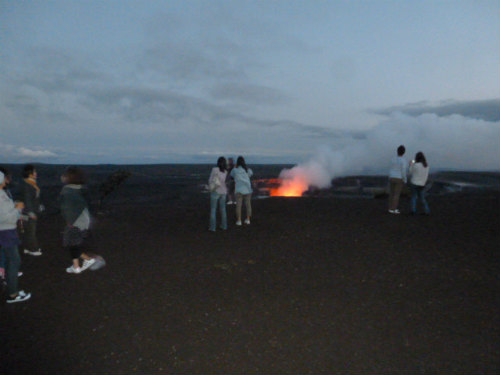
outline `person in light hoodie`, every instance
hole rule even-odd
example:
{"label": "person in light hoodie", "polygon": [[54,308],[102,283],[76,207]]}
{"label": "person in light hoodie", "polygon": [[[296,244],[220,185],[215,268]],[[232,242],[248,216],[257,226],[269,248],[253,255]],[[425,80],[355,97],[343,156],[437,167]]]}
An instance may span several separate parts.
{"label": "person in light hoodie", "polygon": [[21,213],[24,208],[23,202],[14,203],[5,190],[6,184],[4,172],[0,172],[0,250],[5,258],[5,266],[8,296],[6,303],[13,303],[27,301],[31,296],[31,294],[18,289],[18,273],[21,261],[18,249],[19,241],[17,233],[17,222],[21,216]]}
{"label": "person in light hoodie", "polygon": [[424,189],[427,182],[428,177],[429,173],[429,167],[426,160],[425,156],[422,152],[418,152],[415,157],[412,161],[410,165],[409,172],[411,176],[410,182],[411,194],[411,201],[410,199],[411,207],[410,214],[415,215],[417,211],[417,199],[421,201],[424,211],[424,215],[430,215],[430,210],[428,204],[425,198]]}
{"label": "person in light hoodie", "polygon": [[209,186],[212,180],[214,183],[214,190],[210,192],[210,214],[209,231],[216,232],[216,215],[217,207],[218,205],[221,217],[221,230],[227,230],[226,198],[227,192],[226,180],[227,174],[227,163],[225,157],[219,157],[217,161],[217,167],[212,168],[209,180]]}
{"label": "person in light hoodie", "polygon": [[244,222],[245,224],[250,225],[250,219],[252,215],[251,201],[252,191],[252,187],[250,177],[252,177],[253,173],[251,169],[247,167],[246,163],[243,157],[239,156],[237,159],[236,167],[232,170],[230,174],[234,179],[235,183],[236,203],[236,214],[237,218],[236,225],[241,227],[242,223],[241,219],[242,213],[242,206],[243,200],[245,203],[247,216]]}
{"label": "person in light hoodie", "polygon": [[63,247],[70,253],[72,260],[72,265],[66,269],[66,272],[72,274],[79,274],[91,266],[95,263],[95,259],[87,255],[83,250],[84,243],[88,235],[91,219],[88,204],[88,200],[86,197],[85,180],[83,172],[80,168],[74,167],[68,167],[61,177],[64,186],[60,194],[60,203],[62,216],[64,217],[66,224],[63,234]]}
{"label": "person in light hoodie", "polygon": [[407,180],[407,171],[408,165],[407,161],[404,157],[405,151],[406,151],[404,145],[400,145],[397,150],[397,157],[394,157],[391,162],[391,167],[389,173],[389,188],[390,188],[388,204],[388,212],[392,214],[400,214],[398,207],[400,195],[403,187]]}

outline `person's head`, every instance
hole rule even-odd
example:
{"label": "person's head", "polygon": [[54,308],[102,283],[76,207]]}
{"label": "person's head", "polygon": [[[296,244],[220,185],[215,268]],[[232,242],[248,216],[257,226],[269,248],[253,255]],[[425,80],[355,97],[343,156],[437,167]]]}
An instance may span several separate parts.
{"label": "person's head", "polygon": [[36,179],[37,177],[37,172],[35,166],[31,164],[28,164],[23,167],[22,176],[24,178],[29,178]]}
{"label": "person's head", "polygon": [[427,162],[424,154],[422,153],[424,152],[419,151],[415,156],[415,163],[422,163],[424,167],[427,167]]}
{"label": "person's head", "polygon": [[236,167],[240,167],[240,166],[247,171],[247,168],[245,160],[242,156],[239,156],[237,159]]}
{"label": "person's head", "polygon": [[65,184],[68,184],[81,185],[85,184],[85,176],[83,170],[77,167],[71,166],[70,165],[63,173],[61,177],[61,181]]}
{"label": "person's head", "polygon": [[397,152],[398,156],[402,156],[404,155],[406,150],[404,145],[400,145],[397,149]]}
{"label": "person's head", "polygon": [[11,183],[11,175],[9,171],[5,168],[1,166],[0,167],[0,172],[3,173],[5,182],[6,186],[7,185]]}
{"label": "person's head", "polygon": [[225,157],[222,157],[222,156],[218,158],[217,162],[217,166],[221,172],[223,172],[227,170],[227,163]]}
{"label": "person's head", "polygon": [[228,167],[233,167],[234,165],[234,159],[231,157],[229,157],[228,160]]}

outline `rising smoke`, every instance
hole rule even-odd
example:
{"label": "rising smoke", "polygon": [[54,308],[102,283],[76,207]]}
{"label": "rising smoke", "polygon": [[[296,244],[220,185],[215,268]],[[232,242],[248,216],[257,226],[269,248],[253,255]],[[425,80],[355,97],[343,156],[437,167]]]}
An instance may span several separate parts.
{"label": "rising smoke", "polygon": [[416,117],[412,117],[399,113],[394,113],[388,119],[366,132],[362,139],[344,138],[334,145],[320,147],[309,160],[290,169],[283,170],[280,175],[283,180],[283,187],[300,186],[299,190],[305,191],[310,186],[325,188],[330,186],[332,178],[350,175],[386,174],[391,159],[396,153],[396,148],[401,144],[406,146],[407,152],[405,156],[409,159],[413,158],[416,152],[422,151],[426,156],[432,171],[443,170],[486,171],[500,171],[500,122],[491,122],[468,118],[458,115],[442,117],[432,114],[426,114]]}

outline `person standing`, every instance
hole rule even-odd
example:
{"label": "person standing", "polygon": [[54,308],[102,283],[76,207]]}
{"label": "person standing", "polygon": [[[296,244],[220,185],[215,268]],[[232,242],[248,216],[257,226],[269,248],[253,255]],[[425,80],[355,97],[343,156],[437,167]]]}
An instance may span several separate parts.
{"label": "person standing", "polygon": [[430,210],[428,204],[425,198],[424,189],[427,182],[428,177],[429,173],[429,167],[426,160],[425,156],[422,152],[418,152],[415,156],[410,165],[409,172],[411,176],[410,180],[411,196],[411,209],[410,214],[415,215],[417,211],[417,198],[422,203],[425,215],[430,215]]}
{"label": "person standing", "polygon": [[226,181],[227,191],[227,205],[236,204],[235,193],[235,184],[234,179],[230,174],[234,167],[234,160],[231,156],[229,159],[228,157],[228,165]]}
{"label": "person standing", "polygon": [[407,180],[407,168],[408,164],[406,160],[403,155],[405,154],[405,145],[400,145],[397,149],[397,157],[394,157],[391,162],[391,167],[389,173],[389,186],[390,190],[389,194],[388,209],[389,213],[394,214],[401,214],[398,208],[400,195],[404,184],[406,184]]}
{"label": "person standing", "polygon": [[[4,175],[5,186],[3,190],[11,200],[13,200],[13,196],[9,189],[9,185],[10,185],[12,181],[12,177],[9,171],[5,168],[1,166],[0,165],[0,170]],[[6,263],[4,252],[0,252],[0,278],[4,283],[5,281],[5,261]],[[22,276],[23,273],[19,271],[17,276]],[[19,224],[20,220],[19,221],[18,219],[17,224]]]}
{"label": "person standing", "polygon": [[250,178],[253,174],[252,170],[248,168],[244,159],[241,155],[237,159],[236,167],[231,171],[231,175],[234,179],[235,183],[236,207],[236,213],[237,217],[236,226],[242,226],[241,218],[242,206],[243,201],[245,202],[247,218],[244,222],[248,225],[250,224],[250,219],[252,214],[251,203],[252,188],[251,185]]}
{"label": "person standing", "polygon": [[[74,167],[68,167],[61,177],[64,186],[60,194],[61,213],[65,220],[66,224],[63,234],[63,247],[70,253],[72,260],[72,265],[66,269],[67,273],[79,274],[95,263],[95,259],[87,255],[83,250],[84,241],[88,236],[91,221],[88,202],[85,197],[86,191],[84,184],[85,180],[83,172],[80,168]],[[82,265],[79,264],[82,259]]]}
{"label": "person standing", "polygon": [[209,231],[216,232],[216,219],[217,207],[218,205],[221,217],[221,230],[227,230],[226,198],[227,192],[226,180],[227,174],[227,163],[225,157],[219,157],[217,161],[217,166],[212,169],[209,179],[210,195],[210,214]]}
{"label": "person standing", "polygon": [[37,232],[37,224],[39,216],[42,210],[42,206],[40,203],[40,189],[37,184],[37,171],[31,163],[24,166],[22,175],[23,177],[23,181],[21,185],[21,198],[25,205],[25,208],[23,218],[23,227],[22,242],[24,249],[24,253],[34,256],[39,256],[43,254],[38,244],[36,230]]}
{"label": "person standing", "polygon": [[17,233],[17,224],[24,206],[23,202],[14,203],[5,190],[6,183],[4,173],[0,171],[0,251],[5,259],[5,266],[8,296],[6,302],[11,303],[22,302],[28,300],[31,296],[31,294],[18,289],[18,274],[21,261],[18,249],[19,241]]}

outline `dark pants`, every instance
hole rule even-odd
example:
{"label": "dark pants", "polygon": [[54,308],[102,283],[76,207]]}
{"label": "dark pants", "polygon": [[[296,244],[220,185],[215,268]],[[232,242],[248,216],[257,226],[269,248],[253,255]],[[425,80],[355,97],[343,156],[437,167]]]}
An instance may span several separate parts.
{"label": "dark pants", "polygon": [[91,238],[90,232],[86,230],[83,231],[75,227],[67,226],[63,233],[63,245],[64,249],[70,253],[72,259],[79,259],[83,252],[86,252],[86,248],[89,246],[89,242]]}
{"label": "dark pants", "polygon": [[5,255],[5,266],[7,286],[7,290],[9,295],[15,295],[18,291],[18,274],[21,262],[17,246],[7,247],[1,246],[0,251]]}
{"label": "dark pants", "polygon": [[37,224],[37,220],[29,219],[28,221],[24,221],[23,224],[24,231],[22,234],[22,244],[24,248],[30,251],[36,251],[39,249],[38,242],[36,235]]}

